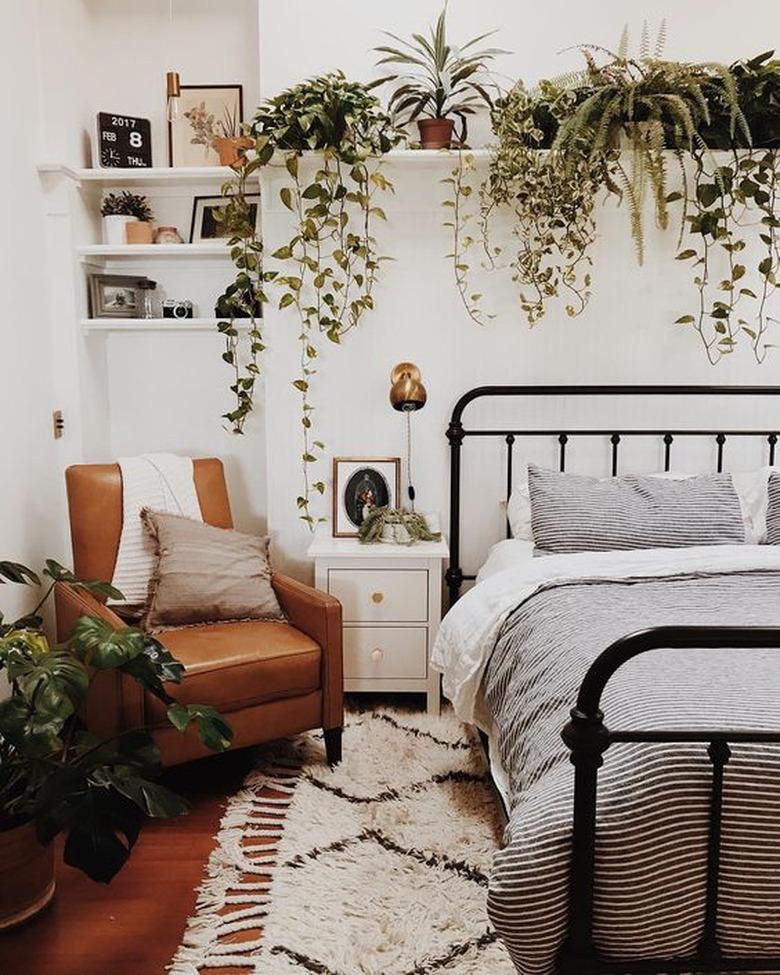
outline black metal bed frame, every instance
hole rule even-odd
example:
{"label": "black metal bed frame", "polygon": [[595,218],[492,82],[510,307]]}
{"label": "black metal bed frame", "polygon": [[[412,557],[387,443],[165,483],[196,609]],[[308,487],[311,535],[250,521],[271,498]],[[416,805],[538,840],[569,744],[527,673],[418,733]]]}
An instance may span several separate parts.
{"label": "black metal bed frame", "polygon": [[[707,729],[699,730],[610,730],[599,707],[605,686],[617,670],[630,659],[658,648],[780,649],[780,627],[665,626],[634,633],[615,642],[600,654],[584,676],[571,717],[561,733],[575,771],[572,847],[567,935],[556,965],[559,975],[669,975],[678,973],[780,972],[780,956],[752,958],[722,956],[717,929],[722,816],[725,769],[731,755],[731,743],[780,743],[780,731]],[[699,743],[706,745],[712,772],[704,921],[702,934],[694,952],[687,957],[611,960],[601,957],[593,940],[596,819],[598,776],[605,752],[611,745],[628,742],[657,743]],[[558,437],[560,471],[565,471],[566,445],[573,436],[608,437],[612,447],[612,475],[618,474],[618,447],[625,436],[653,436],[663,438],[666,471],[670,470],[672,445],[677,436],[715,437],[718,472],[724,469],[724,448],[729,437],[764,437],[768,444],[768,464],[774,464],[778,433],[772,430],[630,429],[465,429],[462,412],[474,400],[490,397],[588,396],[780,396],[780,386],[626,386],[532,385],[528,386],[482,386],[465,393],[455,405],[446,435],[450,446],[450,566],[446,575],[451,605],[459,598],[462,583],[477,576],[464,573],[460,564],[461,478],[461,448],[466,437],[502,437],[506,444],[506,500],[512,489],[513,446],[517,437]]]}

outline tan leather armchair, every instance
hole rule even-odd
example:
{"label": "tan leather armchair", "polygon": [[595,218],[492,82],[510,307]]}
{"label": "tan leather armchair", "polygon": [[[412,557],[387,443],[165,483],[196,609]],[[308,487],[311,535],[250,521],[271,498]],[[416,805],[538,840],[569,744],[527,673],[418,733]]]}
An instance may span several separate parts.
{"label": "tan leather armchair", "polygon": [[[290,622],[248,621],[207,624],[162,632],[157,637],[185,667],[185,679],[170,692],[184,703],[201,703],[215,706],[234,727],[233,749],[255,744],[322,727],[329,763],[340,762],[343,703],[341,605],[335,598],[282,575],[273,576],[273,587]],[[118,464],[70,466],[66,478],[75,574],[82,578],[111,580],[122,530],[122,483]],[[85,714],[89,729],[104,737],[137,727],[149,727],[168,766],[211,754],[192,730],[183,736],[167,723],[162,703],[119,674],[104,671],[92,685]],[[204,521],[218,527],[233,527],[222,462],[216,459],[194,460],[194,481]],[[110,608],[84,592],[58,582],[55,592],[58,638],[67,639],[79,615],[96,614],[118,628],[126,625]]]}

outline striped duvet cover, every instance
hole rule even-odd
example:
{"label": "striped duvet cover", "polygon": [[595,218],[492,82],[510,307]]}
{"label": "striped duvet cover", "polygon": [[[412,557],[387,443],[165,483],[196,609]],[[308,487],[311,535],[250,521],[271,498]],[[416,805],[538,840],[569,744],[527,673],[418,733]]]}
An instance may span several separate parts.
{"label": "striped duvet cover", "polygon": [[[567,877],[571,839],[573,770],[559,735],[587,666],[609,643],[636,630],[659,625],[780,625],[780,552],[746,546],[678,552],[614,553],[551,557],[502,572],[473,589],[445,620],[434,655],[461,716],[489,728],[503,770],[510,815],[502,849],[496,855],[489,888],[489,914],[521,975],[551,974],[565,931],[568,907]],[[594,921],[597,946],[606,956],[619,959],[686,954],[694,950],[703,922],[711,768],[704,746],[615,744],[607,752],[600,776]],[[609,684],[602,701],[606,722],[612,728],[689,727],[780,728],[780,654],[769,650],[722,651],[704,650],[657,650],[625,664]],[[780,751],[776,746],[734,745],[725,780],[719,938],[725,954],[777,954],[780,949]]]}

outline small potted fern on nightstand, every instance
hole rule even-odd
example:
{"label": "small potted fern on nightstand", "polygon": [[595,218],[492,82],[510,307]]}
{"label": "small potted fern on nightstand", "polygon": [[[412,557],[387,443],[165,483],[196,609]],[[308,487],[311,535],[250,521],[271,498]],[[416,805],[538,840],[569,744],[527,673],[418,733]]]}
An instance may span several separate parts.
{"label": "small potted fern on nightstand", "polygon": [[371,544],[383,542],[394,544],[411,545],[419,541],[440,541],[441,532],[431,532],[423,515],[403,509],[395,509],[388,507],[376,507],[369,511],[359,528],[358,533],[361,544]]}

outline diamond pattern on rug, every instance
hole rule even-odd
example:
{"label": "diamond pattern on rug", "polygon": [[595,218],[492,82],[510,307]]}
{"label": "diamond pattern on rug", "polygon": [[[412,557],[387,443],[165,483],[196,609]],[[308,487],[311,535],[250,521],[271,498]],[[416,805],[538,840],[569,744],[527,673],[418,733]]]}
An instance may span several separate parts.
{"label": "diamond pattern on rug", "polygon": [[[301,770],[285,813],[282,835],[273,841],[270,889],[257,896],[258,908],[236,872],[227,871],[222,827],[199,902],[201,909],[192,921],[170,970],[175,975],[198,975],[229,964],[238,972],[268,975],[484,975],[512,975],[514,969],[486,919],[487,874],[501,831],[498,807],[476,739],[448,712],[437,718],[406,709],[382,707],[348,713],[344,736],[344,762],[333,770],[325,764],[320,734],[310,733],[285,746],[283,762],[298,761]],[[260,755],[260,770],[250,778],[248,793],[263,786],[263,765],[280,761],[279,750]],[[234,828],[229,849],[236,849],[235,825],[242,817],[231,812],[232,799],[225,818]],[[241,935],[249,938],[246,948],[234,940]]]}

